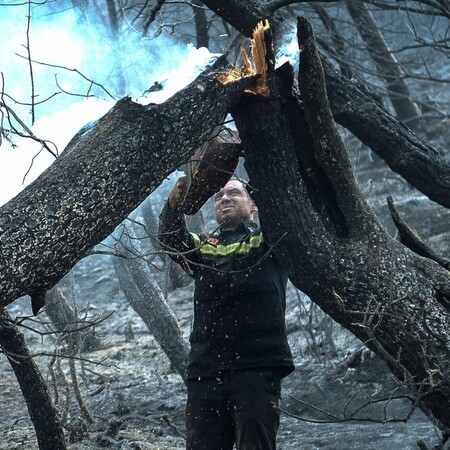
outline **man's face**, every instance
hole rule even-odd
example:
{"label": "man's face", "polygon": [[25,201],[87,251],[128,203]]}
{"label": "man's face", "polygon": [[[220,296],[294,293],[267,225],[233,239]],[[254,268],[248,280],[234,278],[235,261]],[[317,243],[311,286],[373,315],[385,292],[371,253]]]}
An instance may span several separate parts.
{"label": "man's face", "polygon": [[218,223],[225,229],[235,229],[240,223],[253,217],[253,213],[256,209],[255,203],[251,200],[241,182],[237,180],[231,180],[215,195],[214,200],[215,201],[214,208],[215,216]]}

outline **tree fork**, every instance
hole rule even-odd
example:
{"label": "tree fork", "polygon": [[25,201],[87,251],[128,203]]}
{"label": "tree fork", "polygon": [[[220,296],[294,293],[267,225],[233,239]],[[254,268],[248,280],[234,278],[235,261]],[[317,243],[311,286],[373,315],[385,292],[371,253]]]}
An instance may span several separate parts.
{"label": "tree fork", "polygon": [[[450,161],[445,155],[422,140],[395,118],[383,109],[370,97],[362,93],[355,84],[337,72],[330,64],[323,61],[331,109],[337,123],[345,127],[376,153],[381,158],[386,161],[390,168],[434,201],[448,208],[450,207]],[[284,34],[290,33],[282,19],[268,5],[264,6],[254,0],[204,0],[203,3],[246,36],[251,37],[253,29],[259,21],[269,17],[277,42],[281,41]]]}

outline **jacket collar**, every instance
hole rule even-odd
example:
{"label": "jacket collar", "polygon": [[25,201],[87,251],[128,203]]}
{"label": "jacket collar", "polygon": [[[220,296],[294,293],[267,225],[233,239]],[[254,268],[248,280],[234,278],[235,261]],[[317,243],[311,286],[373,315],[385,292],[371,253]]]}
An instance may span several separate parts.
{"label": "jacket collar", "polygon": [[222,236],[227,235],[234,233],[243,234],[250,234],[252,233],[259,228],[259,226],[256,221],[251,220],[247,220],[247,221],[242,222],[237,226],[235,230],[223,230],[220,226],[219,230],[219,234]]}

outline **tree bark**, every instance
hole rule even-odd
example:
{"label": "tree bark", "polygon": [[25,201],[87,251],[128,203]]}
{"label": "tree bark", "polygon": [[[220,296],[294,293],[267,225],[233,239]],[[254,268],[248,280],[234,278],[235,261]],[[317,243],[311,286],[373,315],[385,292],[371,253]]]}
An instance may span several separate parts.
{"label": "tree bark", "polygon": [[[138,258],[134,255],[129,254],[131,259],[113,257],[113,265],[121,287],[129,303],[146,324],[149,330],[169,359],[173,367],[186,382],[189,347],[188,342],[184,339],[175,315],[167,303],[147,262],[142,258]],[[120,252],[127,254],[126,246],[119,242],[116,246]],[[139,240],[133,239],[132,245],[135,251],[140,252]]]}
{"label": "tree bark", "polygon": [[[450,273],[432,261],[419,257],[391,238],[383,228],[359,191],[347,153],[334,124],[326,94],[324,75],[310,25],[302,18],[299,25],[299,41],[301,50],[300,81],[304,111],[296,98],[291,95],[292,80],[286,69],[278,70],[276,78],[272,83],[272,96],[268,99],[255,99],[240,105],[232,111],[246,152],[246,164],[251,180],[266,236],[273,245],[273,250],[286,267],[293,284],[307,294],[328,314],[345,327],[385,360],[400,382],[412,386],[421,407],[443,432],[450,430],[450,331]],[[327,194],[318,208],[316,197],[325,178]]]}
{"label": "tree bark", "polygon": [[196,34],[196,44],[197,48],[204,47],[208,48],[209,44],[209,29],[207,16],[203,5],[200,0],[194,0],[192,4],[194,15]]}
{"label": "tree bark", "polygon": [[326,77],[327,89],[331,110],[336,121],[350,131],[387,163],[392,170],[399,174],[407,181],[432,200],[450,209],[450,159],[443,153],[422,140],[409,129],[379,106],[371,97],[361,91],[354,82],[346,79],[340,74],[328,63],[324,60],[324,69]]}
{"label": "tree bark", "polygon": [[225,61],[221,58],[216,64],[186,88],[161,105],[152,104],[145,106],[133,103],[129,98],[121,99],[101,120],[82,129],[70,142],[61,156],[33,183],[12,200],[0,209],[0,306],[7,305],[20,296],[28,294],[41,300],[44,292],[56,284],[78,260],[86,256],[91,248],[108,236],[121,221],[136,207],[177,167],[186,162],[195,149],[209,137],[211,130],[222,123],[230,106],[240,98],[243,88],[255,82],[251,77],[240,82],[223,85],[216,80],[217,73],[225,68]]}
{"label": "tree bark", "polygon": [[9,314],[2,308],[0,308],[0,346],[3,352],[8,359],[14,372],[27,405],[28,410],[36,432],[39,449],[44,450],[66,450],[67,448],[61,423],[45,382],[31,356],[25,342],[24,336],[20,332]]}

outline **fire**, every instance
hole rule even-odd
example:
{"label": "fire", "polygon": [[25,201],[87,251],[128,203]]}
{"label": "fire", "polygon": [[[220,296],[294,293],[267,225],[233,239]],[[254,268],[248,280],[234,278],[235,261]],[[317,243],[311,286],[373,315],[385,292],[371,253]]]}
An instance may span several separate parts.
{"label": "fire", "polygon": [[[244,62],[242,67],[237,68],[233,67],[226,74],[219,75],[218,80],[224,84],[249,76],[260,75],[254,87],[249,88],[244,92],[249,92],[257,95],[270,96],[270,91],[267,82],[268,65],[266,61],[266,55],[267,53],[265,35],[266,30],[270,30],[270,23],[266,20],[258,23],[257,27],[253,30],[253,37],[250,44],[251,52],[251,59],[248,55],[245,49],[241,47],[241,54]],[[273,65],[273,60],[268,62]]]}

